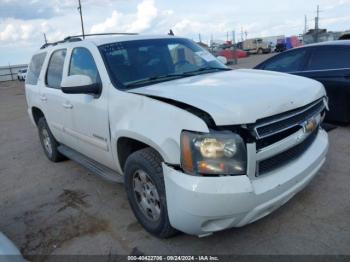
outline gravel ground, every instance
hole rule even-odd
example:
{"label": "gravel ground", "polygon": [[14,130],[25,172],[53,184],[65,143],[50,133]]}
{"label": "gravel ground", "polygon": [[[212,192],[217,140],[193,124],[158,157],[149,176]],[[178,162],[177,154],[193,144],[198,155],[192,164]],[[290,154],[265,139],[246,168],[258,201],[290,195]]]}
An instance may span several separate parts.
{"label": "gravel ground", "polygon": [[[49,254],[217,254],[350,254],[350,173],[348,163],[350,156],[350,127],[338,127],[330,132],[330,151],[325,165],[311,184],[281,208],[263,219],[245,227],[223,231],[206,238],[199,238],[182,234],[171,239],[161,240],[146,233],[137,222],[130,209],[122,185],[111,183],[93,175],[77,164],[71,161],[52,163],[47,160],[41,148],[38,138],[36,128],[32,126],[27,115],[23,84],[14,80],[13,82],[0,82],[0,230],[13,240],[25,256],[32,255],[43,255],[33,259],[39,261],[50,261]],[[240,62],[241,67],[250,67],[267,56],[252,56]]]}

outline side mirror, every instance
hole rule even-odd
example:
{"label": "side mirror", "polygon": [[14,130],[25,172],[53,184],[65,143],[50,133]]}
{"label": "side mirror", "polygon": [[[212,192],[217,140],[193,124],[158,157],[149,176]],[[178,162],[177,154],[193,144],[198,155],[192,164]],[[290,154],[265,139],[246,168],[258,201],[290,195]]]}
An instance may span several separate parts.
{"label": "side mirror", "polygon": [[101,92],[101,88],[100,84],[96,83],[93,83],[90,77],[85,75],[73,75],[65,77],[62,81],[61,88],[61,89],[63,93],[72,94],[82,94],[99,95]]}
{"label": "side mirror", "polygon": [[217,59],[222,63],[225,65],[229,64],[228,63],[227,59],[225,58],[227,57],[222,56],[218,56]]}

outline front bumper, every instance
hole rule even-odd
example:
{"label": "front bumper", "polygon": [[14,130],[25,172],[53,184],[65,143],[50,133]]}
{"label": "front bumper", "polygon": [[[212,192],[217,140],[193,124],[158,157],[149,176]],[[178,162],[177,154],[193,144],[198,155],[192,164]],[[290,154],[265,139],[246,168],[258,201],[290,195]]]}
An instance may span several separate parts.
{"label": "front bumper", "polygon": [[214,177],[190,176],[173,169],[165,164],[163,164],[163,168],[167,200],[168,215],[171,225],[175,228],[186,233],[194,235],[205,235],[228,228],[235,227],[240,227],[253,222],[267,215],[285,203],[306,186],[317,173],[325,161],[326,154],[328,150],[328,136],[325,131],[320,130],[314,142],[301,157],[285,166],[260,177],[253,178],[246,176],[232,176]]}

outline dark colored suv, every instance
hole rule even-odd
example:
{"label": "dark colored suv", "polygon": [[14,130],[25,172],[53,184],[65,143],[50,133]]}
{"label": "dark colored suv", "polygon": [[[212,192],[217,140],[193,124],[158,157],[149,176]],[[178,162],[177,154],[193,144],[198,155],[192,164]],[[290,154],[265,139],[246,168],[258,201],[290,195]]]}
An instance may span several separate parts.
{"label": "dark colored suv", "polygon": [[325,118],[329,122],[333,122],[350,123],[350,40],[335,41],[313,44],[293,49],[277,55],[263,62],[254,68],[259,69],[289,73],[314,79],[322,83],[325,87],[329,100],[329,104],[330,110]]}

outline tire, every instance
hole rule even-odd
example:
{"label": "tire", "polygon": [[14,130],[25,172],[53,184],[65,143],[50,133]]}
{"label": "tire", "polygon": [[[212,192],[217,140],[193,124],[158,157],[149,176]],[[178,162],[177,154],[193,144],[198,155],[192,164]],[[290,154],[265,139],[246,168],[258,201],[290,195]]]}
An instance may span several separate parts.
{"label": "tire", "polygon": [[151,148],[145,148],[131,154],[128,158],[125,165],[125,188],[129,202],[135,216],[141,225],[150,233],[160,238],[168,238],[175,235],[178,231],[171,226],[168,216],[165,188],[162,169],[161,165],[162,161],[161,156],[156,151]]}
{"label": "tire", "polygon": [[59,144],[53,136],[50,130],[44,117],[43,117],[38,120],[38,125],[37,123],[38,128],[39,138],[45,154],[50,161],[54,162],[58,162],[63,160],[66,158],[58,151],[57,147],[58,149]]}
{"label": "tire", "polygon": [[259,54],[263,54],[263,49],[259,48],[257,53]]}

